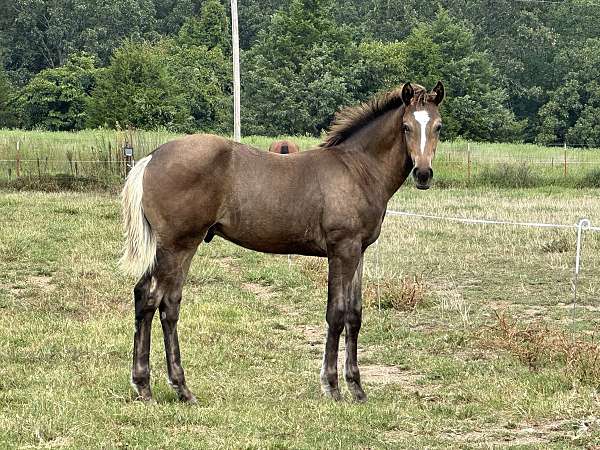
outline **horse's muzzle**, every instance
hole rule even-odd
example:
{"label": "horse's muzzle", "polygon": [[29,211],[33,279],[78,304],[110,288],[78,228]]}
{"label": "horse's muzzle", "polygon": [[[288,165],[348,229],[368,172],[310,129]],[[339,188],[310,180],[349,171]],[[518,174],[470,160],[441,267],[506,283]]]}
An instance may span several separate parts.
{"label": "horse's muzzle", "polygon": [[432,168],[421,169],[417,167],[415,167],[412,173],[416,183],[416,188],[423,190],[429,189],[431,181],[433,177],[433,172]]}

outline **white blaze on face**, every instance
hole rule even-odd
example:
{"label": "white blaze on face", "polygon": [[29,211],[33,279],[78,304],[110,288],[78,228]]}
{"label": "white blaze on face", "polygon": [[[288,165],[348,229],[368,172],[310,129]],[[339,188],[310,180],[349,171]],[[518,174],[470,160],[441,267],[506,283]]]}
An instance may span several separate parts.
{"label": "white blaze on face", "polygon": [[421,131],[420,136],[420,148],[421,154],[424,154],[425,149],[426,145],[426,129],[427,125],[430,120],[430,117],[427,111],[424,110],[414,111],[414,117],[416,121],[420,124]]}

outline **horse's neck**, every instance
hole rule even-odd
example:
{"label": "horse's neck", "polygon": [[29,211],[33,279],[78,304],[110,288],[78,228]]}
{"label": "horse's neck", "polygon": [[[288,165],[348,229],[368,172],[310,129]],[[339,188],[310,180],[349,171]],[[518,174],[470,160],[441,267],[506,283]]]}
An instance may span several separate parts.
{"label": "horse's neck", "polygon": [[381,185],[381,189],[387,197],[386,202],[399,189],[409,175],[412,168],[412,161],[408,153],[402,130],[403,106],[402,108],[385,113],[350,138],[350,143],[361,149],[358,153],[369,155],[365,162],[366,168]]}

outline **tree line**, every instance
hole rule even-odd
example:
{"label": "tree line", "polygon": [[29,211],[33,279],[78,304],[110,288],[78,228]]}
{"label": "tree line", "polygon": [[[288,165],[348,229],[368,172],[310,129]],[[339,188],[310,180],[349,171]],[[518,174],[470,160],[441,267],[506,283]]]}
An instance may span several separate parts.
{"label": "tree line", "polygon": [[[340,106],[357,103],[409,80],[431,87],[439,79],[444,81],[449,96],[443,106],[445,139],[459,138],[486,141],[565,142],[600,147],[600,11],[591,0],[567,0],[561,3],[519,2],[512,0],[444,0],[391,2],[382,0],[244,0],[239,3],[242,56],[242,125],[244,134],[321,134]],[[206,131],[230,134],[232,121],[231,44],[228,2],[219,0],[109,0],[99,3],[91,0],[0,0],[0,55],[0,127],[54,130],[75,130],[92,127],[164,128],[184,132]]]}

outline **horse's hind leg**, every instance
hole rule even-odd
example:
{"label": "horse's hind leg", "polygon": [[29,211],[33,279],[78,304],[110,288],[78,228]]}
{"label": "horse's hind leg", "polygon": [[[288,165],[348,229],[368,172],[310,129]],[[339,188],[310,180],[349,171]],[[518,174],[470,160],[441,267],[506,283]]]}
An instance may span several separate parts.
{"label": "horse's hind leg", "polygon": [[185,376],[181,361],[177,327],[182,296],[183,285],[193,256],[197,246],[197,244],[190,249],[180,251],[174,258],[176,265],[165,281],[166,284],[163,299],[159,307],[160,311],[160,318],[163,331],[168,377],[169,383],[177,393],[180,400],[191,403],[195,403],[196,399],[186,385]]}
{"label": "horse's hind leg", "polygon": [[150,369],[149,362],[152,320],[160,299],[156,297],[156,292],[153,292],[152,285],[155,282],[151,274],[146,274],[139,280],[134,289],[135,313],[135,327],[132,370],[131,383],[138,395],[139,399],[147,401],[152,399],[150,384]]}
{"label": "horse's hind leg", "polygon": [[178,318],[182,287],[192,258],[198,244],[183,249],[173,250],[158,249],[156,265],[152,273],[148,273],[142,277],[134,289],[135,305],[135,328],[132,375],[132,385],[138,394],[138,398],[144,400],[151,400],[152,396],[150,386],[150,367],[149,360],[151,340],[151,330],[152,322],[156,309],[160,308],[167,360],[167,365],[170,382],[177,391],[182,400],[193,401],[194,397],[186,387],[184,375],[181,365],[176,325]]}
{"label": "horse's hind leg", "polygon": [[346,316],[345,327],[346,333],[345,337],[346,343],[345,377],[349,390],[356,401],[366,401],[366,396],[362,388],[361,384],[357,358],[357,343],[362,321],[362,278],[363,256],[361,258],[353,278],[350,290],[348,309]]}

